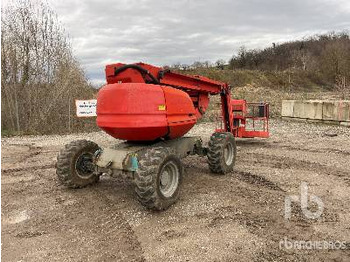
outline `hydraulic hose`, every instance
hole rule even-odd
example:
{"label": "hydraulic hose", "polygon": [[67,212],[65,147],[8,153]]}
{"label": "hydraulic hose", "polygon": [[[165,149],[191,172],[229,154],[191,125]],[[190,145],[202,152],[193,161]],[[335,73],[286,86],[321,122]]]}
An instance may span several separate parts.
{"label": "hydraulic hose", "polygon": [[153,84],[160,84],[158,79],[153,76],[149,71],[138,65],[134,64],[128,64],[115,69],[114,75],[116,76],[120,73],[130,68],[137,70],[142,76],[146,82],[146,78],[145,80],[144,75],[148,75],[151,79]]}

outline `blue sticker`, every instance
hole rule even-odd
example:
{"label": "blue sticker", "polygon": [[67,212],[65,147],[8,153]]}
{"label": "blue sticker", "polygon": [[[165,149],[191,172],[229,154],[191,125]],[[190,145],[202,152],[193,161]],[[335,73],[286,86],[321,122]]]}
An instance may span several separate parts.
{"label": "blue sticker", "polygon": [[138,161],[136,155],[133,155],[131,158],[131,167],[132,171],[137,171],[138,167]]}

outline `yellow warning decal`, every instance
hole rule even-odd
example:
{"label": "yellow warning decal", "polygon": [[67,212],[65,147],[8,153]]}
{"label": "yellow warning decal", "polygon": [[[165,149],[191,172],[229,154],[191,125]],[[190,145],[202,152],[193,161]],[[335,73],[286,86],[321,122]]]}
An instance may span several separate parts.
{"label": "yellow warning decal", "polygon": [[159,105],[158,108],[159,111],[165,111],[166,110],[166,106],[164,105]]}

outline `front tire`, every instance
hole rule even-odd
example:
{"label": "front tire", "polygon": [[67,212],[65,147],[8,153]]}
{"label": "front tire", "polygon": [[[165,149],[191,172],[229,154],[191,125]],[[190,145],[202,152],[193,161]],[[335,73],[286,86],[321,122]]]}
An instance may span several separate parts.
{"label": "front tire", "polygon": [[208,153],[207,154],[209,167],[212,172],[218,174],[224,174],[228,173],[232,171],[235,163],[236,153],[236,145],[234,137],[231,133],[227,132],[215,132],[211,137],[209,143]]}
{"label": "front tire", "polygon": [[96,183],[99,179],[99,174],[95,174],[95,167],[93,163],[93,158],[96,151],[100,149],[98,145],[92,141],[82,140],[76,140],[78,141],[73,141],[65,146],[59,153],[57,160],[56,169],[56,173],[60,182],[64,185],[70,188],[81,188],[86,186],[92,184]]}
{"label": "front tire", "polygon": [[175,154],[172,154],[168,148],[157,147],[159,148],[151,148],[139,155],[139,169],[135,172],[134,179],[135,191],[137,195],[139,202],[147,208],[154,210],[164,210],[168,208],[177,201],[182,180],[183,168],[179,159]]}

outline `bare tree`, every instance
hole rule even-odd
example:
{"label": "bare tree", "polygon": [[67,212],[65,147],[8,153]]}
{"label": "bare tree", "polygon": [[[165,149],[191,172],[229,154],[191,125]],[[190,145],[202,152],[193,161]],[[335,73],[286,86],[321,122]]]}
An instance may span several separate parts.
{"label": "bare tree", "polygon": [[91,96],[93,92],[88,86],[85,76],[73,56],[68,38],[56,15],[46,2],[42,2],[38,0],[19,0],[11,2],[2,12],[1,29],[1,67],[2,80],[1,84],[2,102],[2,129],[6,129],[11,131],[47,133],[53,131],[64,131],[67,126],[62,120],[68,118],[67,104],[70,98],[79,97],[80,94]]}
{"label": "bare tree", "polygon": [[225,67],[226,61],[222,59],[220,59],[216,61],[215,64],[216,68],[223,70]]}

